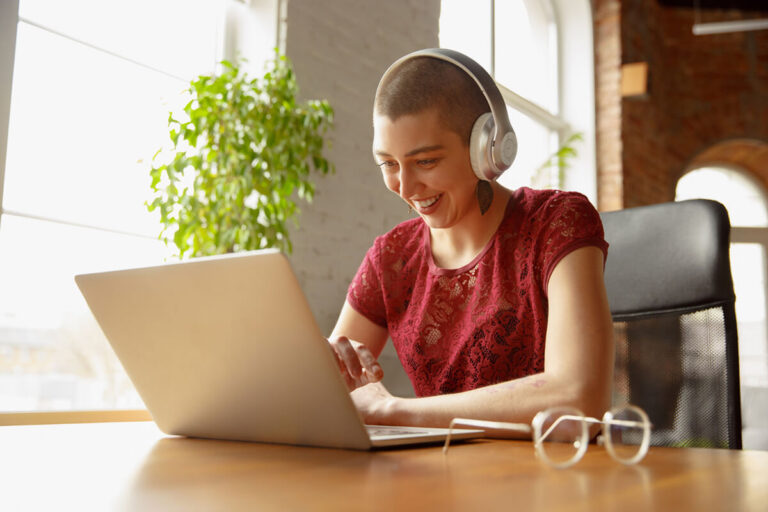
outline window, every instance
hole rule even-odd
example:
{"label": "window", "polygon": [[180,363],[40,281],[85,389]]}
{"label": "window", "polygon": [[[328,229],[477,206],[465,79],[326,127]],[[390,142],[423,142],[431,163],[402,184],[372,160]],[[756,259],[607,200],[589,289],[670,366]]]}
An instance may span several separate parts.
{"label": "window", "polygon": [[[596,201],[596,176],[594,149],[594,97],[591,7],[587,0],[522,0],[467,2],[456,0],[443,0],[441,4],[440,31],[440,45],[466,53],[489,71],[496,81],[508,106],[511,121],[518,137],[518,155],[513,167],[500,178],[500,182],[511,189],[521,186],[558,187],[581,191]],[[559,183],[556,168],[536,172],[550,155],[574,133],[580,133],[583,140],[575,145],[579,156],[573,160],[566,174],[564,183]]]}
{"label": "window", "polygon": [[[0,211],[0,411],[17,411],[130,408],[142,405],[87,308],[72,279],[75,274],[115,267],[158,263],[171,253],[157,238],[160,223],[143,207],[149,191],[148,160],[167,139],[167,112],[183,106],[181,93],[194,75],[212,72],[222,55],[223,4],[216,0],[137,0],[130,2],[94,0],[22,0],[9,2],[18,8],[15,39],[1,42],[15,48],[10,106],[8,135],[4,166],[0,170],[2,197]],[[16,12],[6,3],[2,15]]]}

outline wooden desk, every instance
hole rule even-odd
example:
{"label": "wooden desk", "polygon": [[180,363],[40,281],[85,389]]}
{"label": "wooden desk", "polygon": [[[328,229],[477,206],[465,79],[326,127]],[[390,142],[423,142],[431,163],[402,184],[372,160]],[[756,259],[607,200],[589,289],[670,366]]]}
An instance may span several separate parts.
{"label": "wooden desk", "polygon": [[481,510],[559,511],[634,510],[749,510],[768,510],[768,452],[746,452],[700,449],[652,449],[640,466],[626,467],[614,462],[600,447],[591,446],[584,459],[572,469],[554,470],[537,461],[530,442],[480,440],[454,446],[445,457],[439,447],[372,452],[363,452],[164,437],[151,422],[129,423],[0,427],[0,510],[134,510],[147,511],[326,510],[330,511]]}

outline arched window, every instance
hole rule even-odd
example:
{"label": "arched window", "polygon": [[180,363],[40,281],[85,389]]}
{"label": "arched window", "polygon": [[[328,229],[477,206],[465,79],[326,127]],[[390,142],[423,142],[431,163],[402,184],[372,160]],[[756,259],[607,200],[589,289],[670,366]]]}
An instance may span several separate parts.
{"label": "arched window", "polygon": [[[501,183],[511,188],[526,185],[580,190],[594,201],[596,197],[596,179],[594,141],[594,93],[591,7],[588,0],[518,0],[465,2],[460,0],[443,0],[441,4],[440,45],[466,53],[489,71],[495,79],[508,106],[511,120],[518,137],[519,146],[518,155],[513,167],[500,178]],[[557,166],[540,169],[551,155],[574,134],[580,134],[581,141],[573,143],[578,155],[570,161],[562,180]]]}
{"label": "arched window", "polygon": [[739,343],[739,359],[744,422],[743,442],[745,448],[768,449],[768,425],[754,424],[753,418],[762,417],[765,423],[765,406],[757,397],[768,393],[768,340],[766,300],[767,290],[766,283],[768,244],[768,197],[762,186],[742,169],[733,167],[703,167],[688,172],[677,183],[676,200],[703,198],[717,200],[728,209],[731,225],[731,269],[734,282]]}

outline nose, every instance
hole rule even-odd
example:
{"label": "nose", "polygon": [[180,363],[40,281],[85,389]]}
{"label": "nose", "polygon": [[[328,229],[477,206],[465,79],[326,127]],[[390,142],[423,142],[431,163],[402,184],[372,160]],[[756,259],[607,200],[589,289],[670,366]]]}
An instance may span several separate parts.
{"label": "nose", "polygon": [[399,180],[399,188],[398,193],[403,199],[407,199],[413,196],[418,186],[418,180],[415,172],[411,167],[411,165],[400,165]]}

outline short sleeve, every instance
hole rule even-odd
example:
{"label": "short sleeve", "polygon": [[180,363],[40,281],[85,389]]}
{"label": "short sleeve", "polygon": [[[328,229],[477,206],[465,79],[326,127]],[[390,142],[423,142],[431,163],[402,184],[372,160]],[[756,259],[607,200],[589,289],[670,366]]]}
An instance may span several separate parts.
{"label": "short sleeve", "polygon": [[375,243],[367,252],[355,276],[348,289],[347,296],[347,302],[359,313],[378,325],[385,327],[387,326],[384,294],[376,264],[377,245]]}
{"label": "short sleeve", "polygon": [[598,212],[584,195],[573,192],[562,192],[553,196],[543,205],[541,229],[537,238],[541,248],[542,285],[545,290],[550,277],[555,267],[566,255],[575,250],[587,246],[597,246],[602,252],[606,261],[608,245],[604,238],[603,226]]}

